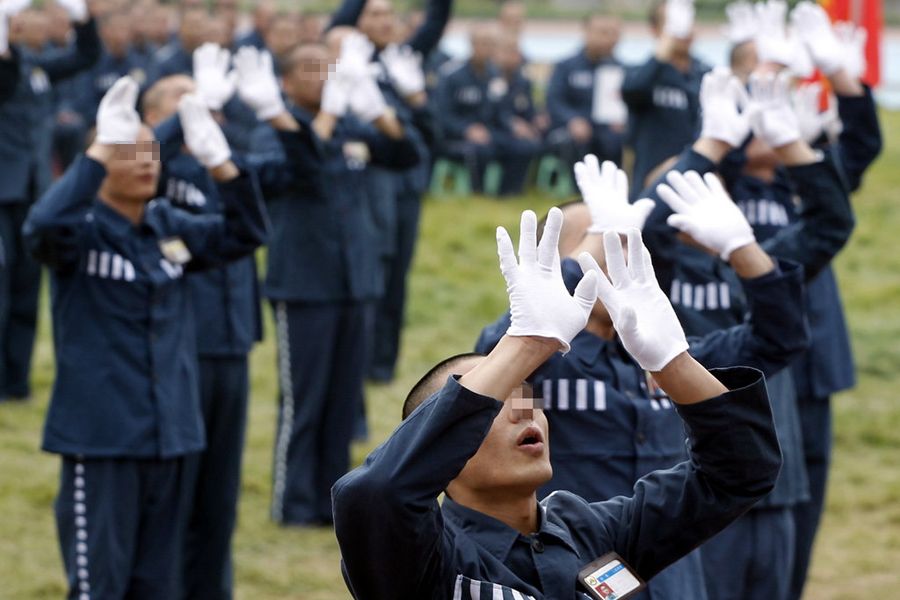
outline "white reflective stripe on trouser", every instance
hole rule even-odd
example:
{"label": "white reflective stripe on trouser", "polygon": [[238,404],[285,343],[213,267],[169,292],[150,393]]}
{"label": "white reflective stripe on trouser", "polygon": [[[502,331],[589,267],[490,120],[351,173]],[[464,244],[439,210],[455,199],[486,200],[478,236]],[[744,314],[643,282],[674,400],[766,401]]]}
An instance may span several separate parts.
{"label": "white reflective stripe on trouser", "polygon": [[87,499],[85,467],[81,459],[76,459],[74,467],[73,490],[73,504],[75,532],[75,561],[76,587],[78,591],[77,600],[90,600],[91,596],[89,564],[88,555],[88,545],[89,541],[87,530],[88,521],[87,512]]}
{"label": "white reflective stripe on trouser", "polygon": [[277,302],[275,311],[276,323],[276,335],[278,347],[278,360],[279,382],[282,396],[280,422],[276,438],[272,508],[272,517],[279,522],[283,521],[283,502],[286,486],[287,457],[293,430],[294,406],[294,399],[291,368],[291,357],[287,311],[285,302]]}
{"label": "white reflective stripe on trouser", "polygon": [[462,575],[458,575],[456,579],[453,596],[453,600],[535,600],[535,598],[513,589],[497,584],[468,578]]}

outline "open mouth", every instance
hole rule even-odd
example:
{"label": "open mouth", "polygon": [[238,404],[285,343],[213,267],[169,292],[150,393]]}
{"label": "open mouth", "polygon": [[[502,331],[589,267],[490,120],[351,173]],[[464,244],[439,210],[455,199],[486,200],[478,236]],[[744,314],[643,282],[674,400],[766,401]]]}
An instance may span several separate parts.
{"label": "open mouth", "polygon": [[519,435],[517,439],[517,445],[520,449],[540,452],[543,448],[544,437],[542,431],[537,427],[532,425],[524,429]]}

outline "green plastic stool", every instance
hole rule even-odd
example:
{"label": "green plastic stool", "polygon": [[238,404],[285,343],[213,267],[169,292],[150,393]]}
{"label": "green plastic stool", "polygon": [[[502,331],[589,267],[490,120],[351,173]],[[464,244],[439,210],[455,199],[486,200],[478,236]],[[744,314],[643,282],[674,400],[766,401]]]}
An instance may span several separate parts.
{"label": "green plastic stool", "polygon": [[536,186],[542,192],[557,198],[570,197],[573,193],[573,183],[569,168],[562,160],[555,156],[551,155],[546,155],[541,158],[539,164],[536,179]]}
{"label": "green plastic stool", "polygon": [[485,195],[493,197],[499,196],[503,174],[503,170],[500,164],[496,161],[492,161],[486,166],[483,183],[483,190]]}
{"label": "green plastic stool", "polygon": [[471,182],[467,168],[462,164],[448,159],[440,158],[435,161],[430,184],[430,193],[433,197],[443,199],[449,197],[467,196],[471,194]]}

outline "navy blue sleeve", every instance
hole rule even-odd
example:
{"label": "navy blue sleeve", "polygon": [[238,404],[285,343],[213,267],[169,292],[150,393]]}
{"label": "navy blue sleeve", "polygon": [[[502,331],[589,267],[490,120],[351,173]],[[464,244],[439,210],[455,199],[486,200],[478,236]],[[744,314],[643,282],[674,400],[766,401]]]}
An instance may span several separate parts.
{"label": "navy blue sleeve", "polygon": [[75,45],[63,53],[36,59],[36,64],[42,68],[52,82],[67,78],[94,65],[99,59],[101,55],[101,42],[98,35],[94,19],[90,19],[87,23],[74,25],[75,39]]}
{"label": "navy blue sleeve", "polygon": [[423,23],[405,43],[424,56],[428,56],[438,45],[442,37],[452,11],[452,0],[429,0],[427,5]]}
{"label": "navy blue sleeve", "polygon": [[[385,135],[372,126],[365,126],[361,128],[361,137],[369,148],[373,164],[393,169],[406,169],[416,166],[421,158],[419,151],[410,135],[406,134],[400,139],[394,139]],[[404,122],[403,127],[409,128]]]}
{"label": "navy blue sleeve", "polygon": [[352,588],[369,600],[411,600],[424,598],[444,600],[451,589],[456,573],[451,571],[447,559],[452,549],[444,538],[443,522],[437,498],[479,448],[502,404],[496,400],[469,391],[451,377],[443,389],[421,405],[400,425],[386,441],[369,455],[363,465],[341,478],[332,489],[335,529],[344,563],[346,576]]}
{"label": "navy blue sleeve", "polygon": [[87,221],[88,213],[106,174],[104,167],[99,163],[85,156],[79,156],[61,178],[53,184],[31,208],[23,226],[22,231],[26,247],[37,260],[54,269],[63,270],[77,264],[80,257],[81,236]]}
{"label": "navy blue sleeve", "polygon": [[14,94],[18,84],[20,76],[20,66],[18,54],[14,48],[10,48],[11,52],[9,58],[0,58],[0,103],[4,102]]}
{"label": "navy blue sleeve", "polygon": [[568,64],[563,62],[556,65],[549,80],[546,91],[546,107],[552,123],[560,125],[565,125],[572,119],[580,116],[580,113],[569,105],[566,98],[566,88],[569,71],[566,65]]}
{"label": "navy blue sleeve", "polygon": [[638,66],[627,68],[621,90],[623,100],[631,110],[645,108],[653,104],[653,89],[665,64],[654,57],[643,64]]}
{"label": "navy blue sleeve", "polygon": [[803,266],[806,278],[811,279],[821,271],[845,245],[851,234],[855,224],[855,220],[843,177],[832,150],[826,150],[822,160],[812,164],[786,168],[800,202],[798,213],[799,219],[761,244],[770,255],[791,260]]}
{"label": "navy blue sleeve", "polygon": [[802,269],[798,264],[780,260],[775,270],[761,277],[742,281],[748,304],[748,318],[743,324],[713,332],[703,337],[689,339],[691,355],[708,369],[736,366],[748,366],[762,371],[768,378],[789,365],[808,347],[810,337],[803,295],[803,278]]}
{"label": "navy blue sleeve", "polygon": [[837,147],[842,167],[847,179],[849,189],[852,193],[860,187],[864,173],[882,151],[883,141],[875,102],[870,88],[866,85],[864,96],[856,97],[837,96],[838,114],[844,127],[838,139]]}
{"label": "navy blue sleeve", "polygon": [[267,240],[268,221],[255,173],[244,169],[238,177],[230,181],[216,184],[223,207],[222,215],[194,215],[178,208],[171,208],[169,216],[171,231],[182,238],[193,256],[187,268],[193,271],[216,267],[250,254]]}
{"label": "navy blue sleeve", "polygon": [[590,505],[598,521],[592,524],[598,538],[609,540],[616,550],[646,581],[717,533],[749,509],[773,488],[781,465],[781,456],[763,376],[753,369],[737,368],[712,372],[730,391],[716,398],[695,404],[677,406],[689,437],[690,459],[669,470],[656,471],[637,481],[632,498],[620,497]]}
{"label": "navy blue sleeve", "polygon": [[465,131],[469,125],[469,121],[456,114],[453,98],[454,94],[454,83],[452,78],[452,74],[443,76],[439,81],[438,85],[434,93],[434,100],[442,133],[447,137],[454,139],[463,139],[465,136]]}
{"label": "navy blue sleeve", "polygon": [[154,133],[156,138],[160,144],[160,161],[164,164],[172,159],[179,154],[184,143],[183,134],[179,117],[175,114],[162,122],[154,128]]}
{"label": "navy blue sleeve", "polygon": [[333,14],[330,22],[327,27],[326,31],[339,26],[346,26],[355,27],[364,8],[366,0],[345,0]]}
{"label": "navy blue sleeve", "polygon": [[300,131],[277,131],[264,124],[254,131],[251,152],[245,159],[244,165],[255,172],[265,199],[289,190],[298,191],[302,188],[315,185],[323,161],[323,151],[321,143],[310,127],[301,123]]}

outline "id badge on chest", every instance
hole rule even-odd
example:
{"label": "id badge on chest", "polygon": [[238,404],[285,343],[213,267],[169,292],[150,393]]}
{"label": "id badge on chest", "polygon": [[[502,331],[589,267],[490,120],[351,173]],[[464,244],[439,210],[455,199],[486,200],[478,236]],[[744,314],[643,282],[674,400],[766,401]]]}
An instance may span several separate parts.
{"label": "id badge on chest", "polygon": [[164,258],[171,263],[175,265],[183,265],[187,263],[191,260],[192,256],[184,241],[179,237],[170,237],[159,240],[159,248]]}
{"label": "id badge on chest", "polygon": [[595,560],[583,568],[579,573],[578,579],[592,597],[597,600],[624,600],[632,598],[645,588],[646,584],[628,564],[616,553],[611,552]]}

